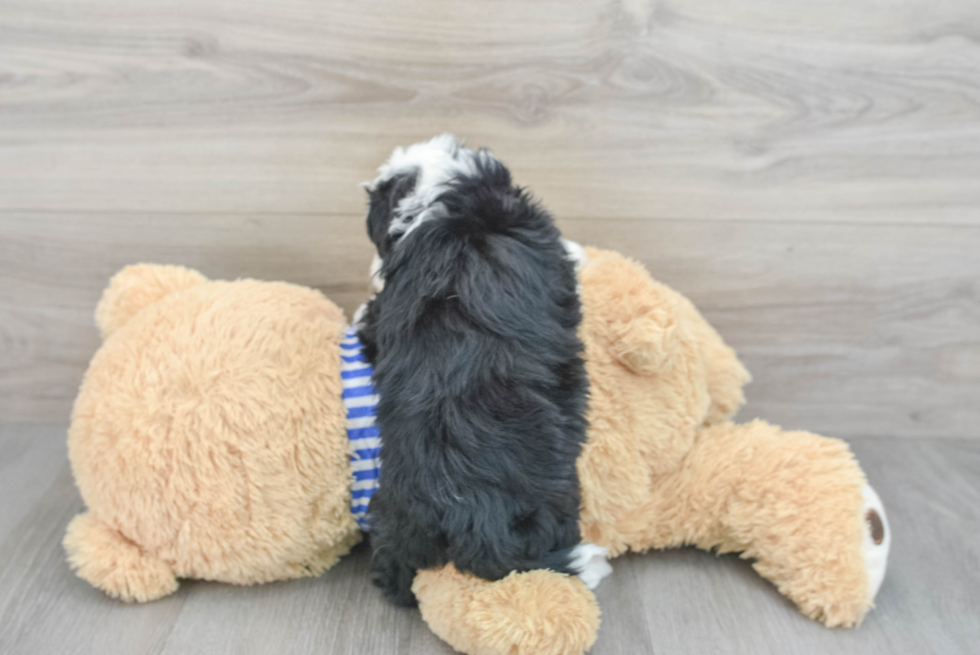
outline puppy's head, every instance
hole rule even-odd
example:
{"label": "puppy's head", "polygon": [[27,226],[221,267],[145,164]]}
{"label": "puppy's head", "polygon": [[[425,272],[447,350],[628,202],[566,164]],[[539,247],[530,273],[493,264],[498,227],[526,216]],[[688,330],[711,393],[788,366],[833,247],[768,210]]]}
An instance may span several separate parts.
{"label": "puppy's head", "polygon": [[367,223],[368,234],[376,248],[375,260],[372,266],[372,281],[378,291],[383,284],[380,275],[381,264],[402,239],[425,221],[439,216],[443,208],[439,201],[440,196],[448,191],[453,180],[463,177],[478,176],[490,161],[499,165],[488,150],[474,150],[467,148],[451,134],[443,134],[426,141],[414,144],[406,148],[398,147],[380,168],[377,179],[363,184],[369,196]]}
{"label": "puppy's head", "polygon": [[[440,199],[453,188],[453,182],[462,178],[476,179],[502,196],[527,199],[519,189],[511,186],[511,176],[507,168],[486,149],[473,150],[466,147],[451,134],[442,134],[427,141],[419,142],[406,148],[398,147],[380,168],[378,178],[362,184],[369,196],[369,209],[367,219],[368,234],[376,248],[370,271],[371,284],[374,292],[380,292],[384,286],[382,270],[385,259],[405,236],[426,221],[443,215],[446,208]],[[580,272],[587,262],[585,252],[577,243],[562,240],[569,259],[575,263],[576,271]]]}

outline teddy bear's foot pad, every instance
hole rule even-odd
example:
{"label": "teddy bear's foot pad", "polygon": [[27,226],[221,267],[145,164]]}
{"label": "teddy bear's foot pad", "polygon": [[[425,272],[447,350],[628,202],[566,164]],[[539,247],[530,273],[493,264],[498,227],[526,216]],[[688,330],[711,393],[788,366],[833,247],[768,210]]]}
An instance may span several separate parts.
{"label": "teddy bear's foot pad", "polygon": [[864,535],[862,544],[868,576],[868,596],[870,600],[874,599],[878,592],[884,579],[887,568],[887,562],[891,541],[891,531],[883,504],[874,489],[866,483],[862,489],[863,504],[862,511],[862,519],[864,523]]}

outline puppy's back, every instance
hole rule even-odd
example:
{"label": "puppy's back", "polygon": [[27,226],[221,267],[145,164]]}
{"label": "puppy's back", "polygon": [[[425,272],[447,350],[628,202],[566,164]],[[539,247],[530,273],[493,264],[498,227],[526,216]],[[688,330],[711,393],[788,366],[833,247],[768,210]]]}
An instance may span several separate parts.
{"label": "puppy's back", "polygon": [[[453,180],[432,204],[436,207],[391,249],[382,269],[386,285],[368,309],[366,339],[374,341],[375,379],[380,397],[378,420],[383,435],[381,488],[371,505],[375,544],[390,544],[409,569],[425,568],[451,561],[459,568],[495,580],[514,570],[545,568],[577,573],[579,490],[575,464],[585,438],[586,378],[577,331],[580,315],[574,268],[551,217],[511,183],[508,171],[491,157],[477,162],[475,173]],[[381,578],[387,565],[375,563]],[[391,596],[398,593],[381,580]]]}

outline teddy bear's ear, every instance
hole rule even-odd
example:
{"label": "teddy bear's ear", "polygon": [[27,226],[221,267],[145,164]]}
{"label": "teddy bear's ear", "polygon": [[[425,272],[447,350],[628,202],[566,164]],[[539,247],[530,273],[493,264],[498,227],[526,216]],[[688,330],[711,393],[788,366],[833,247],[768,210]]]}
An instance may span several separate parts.
{"label": "teddy bear's ear", "polygon": [[96,309],[95,319],[104,340],[144,308],[173,293],[204,283],[208,280],[198,272],[184,267],[146,264],[139,264],[126,267],[113,276],[108,287],[104,291]]}

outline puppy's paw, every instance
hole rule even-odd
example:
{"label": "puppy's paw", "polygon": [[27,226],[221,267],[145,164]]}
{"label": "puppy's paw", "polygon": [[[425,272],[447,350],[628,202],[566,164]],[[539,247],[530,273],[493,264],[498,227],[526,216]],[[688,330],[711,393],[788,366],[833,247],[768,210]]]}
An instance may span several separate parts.
{"label": "puppy's paw", "polygon": [[417,605],[417,600],[412,590],[412,585],[417,572],[401,562],[378,556],[375,550],[375,557],[372,563],[372,583],[381,590],[388,601],[396,605],[406,607],[413,607]]}
{"label": "puppy's paw", "polygon": [[612,571],[611,565],[607,562],[608,549],[594,544],[581,543],[572,550],[571,568],[576,572],[577,576],[590,590],[596,588],[601,580],[609,575]]}

